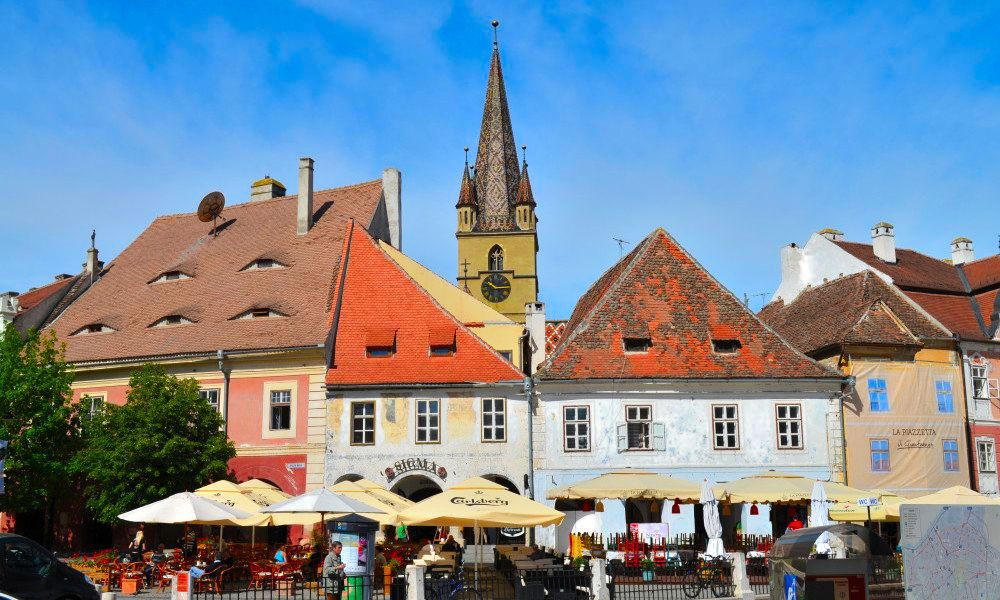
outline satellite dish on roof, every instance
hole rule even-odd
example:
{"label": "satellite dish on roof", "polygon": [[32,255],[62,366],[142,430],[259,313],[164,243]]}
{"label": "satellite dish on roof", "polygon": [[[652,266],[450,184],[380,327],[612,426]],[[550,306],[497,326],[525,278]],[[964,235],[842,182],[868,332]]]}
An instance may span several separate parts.
{"label": "satellite dish on roof", "polygon": [[217,235],[215,222],[221,214],[225,204],[225,197],[221,192],[213,191],[204,196],[198,207],[197,214],[200,221],[205,222],[213,221],[213,235]]}

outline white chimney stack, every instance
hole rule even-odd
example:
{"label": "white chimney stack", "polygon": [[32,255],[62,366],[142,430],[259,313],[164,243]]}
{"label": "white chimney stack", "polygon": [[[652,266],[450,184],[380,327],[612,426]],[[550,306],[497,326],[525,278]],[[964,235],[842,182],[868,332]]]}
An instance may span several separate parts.
{"label": "white chimney stack", "polygon": [[965,237],[956,237],[951,243],[951,251],[952,263],[955,265],[971,262],[975,259],[972,240]]}
{"label": "white chimney stack", "polygon": [[383,194],[389,227],[390,244],[398,250],[402,251],[401,240],[402,229],[401,202],[401,173],[397,168],[384,168],[382,179]]}
{"label": "white chimney stack", "polygon": [[297,203],[297,235],[306,235],[312,227],[313,223],[313,182],[314,162],[312,158],[304,157],[299,160],[299,179]]}
{"label": "white chimney stack", "polygon": [[534,374],[537,370],[538,366],[544,361],[546,352],[545,317],[545,307],[543,302],[530,302],[525,304],[525,327],[528,333],[529,338],[528,349],[530,353],[530,374]]}
{"label": "white chimney stack", "polygon": [[883,221],[876,224],[872,227],[872,245],[874,255],[881,260],[888,263],[896,263],[896,249],[894,235],[894,228],[892,224]]}
{"label": "white chimney stack", "polygon": [[13,291],[0,294],[0,337],[3,333],[2,328],[13,322],[19,310],[19,304],[17,298],[18,293]]}
{"label": "white chimney stack", "polygon": [[829,240],[835,242],[844,240],[844,233],[841,231],[834,228],[825,228],[817,232],[821,235]]}

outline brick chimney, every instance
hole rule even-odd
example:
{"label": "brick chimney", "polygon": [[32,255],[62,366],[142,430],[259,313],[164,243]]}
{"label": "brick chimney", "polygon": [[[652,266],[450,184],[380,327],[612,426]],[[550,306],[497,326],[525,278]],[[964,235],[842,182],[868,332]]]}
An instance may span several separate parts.
{"label": "brick chimney", "polygon": [[265,174],[265,177],[252,183],[250,200],[253,201],[263,200],[285,196],[286,189],[282,183]]}
{"label": "brick chimney", "polygon": [[874,255],[881,260],[888,263],[896,263],[896,250],[893,225],[885,221],[875,224],[872,228],[872,245]]}
{"label": "brick chimney", "polygon": [[952,264],[957,265],[971,262],[975,259],[972,240],[965,237],[956,237],[951,243],[951,250]]}
{"label": "brick chimney", "polygon": [[299,182],[297,202],[297,235],[305,235],[312,228],[313,222],[313,183],[314,159],[307,157],[302,157],[299,162]]}

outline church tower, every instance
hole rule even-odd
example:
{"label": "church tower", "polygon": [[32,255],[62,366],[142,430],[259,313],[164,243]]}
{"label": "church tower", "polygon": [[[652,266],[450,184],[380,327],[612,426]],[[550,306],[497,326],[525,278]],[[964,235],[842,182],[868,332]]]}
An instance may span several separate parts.
{"label": "church tower", "polygon": [[538,287],[536,266],[538,246],[536,228],[535,203],[528,176],[526,159],[519,165],[516,145],[514,139],[496,37],[498,22],[494,20],[494,41],[479,141],[476,153],[474,170],[470,171],[467,158],[462,174],[457,208],[458,268],[458,283],[460,287],[512,319],[522,323],[525,319],[525,303],[537,301]]}

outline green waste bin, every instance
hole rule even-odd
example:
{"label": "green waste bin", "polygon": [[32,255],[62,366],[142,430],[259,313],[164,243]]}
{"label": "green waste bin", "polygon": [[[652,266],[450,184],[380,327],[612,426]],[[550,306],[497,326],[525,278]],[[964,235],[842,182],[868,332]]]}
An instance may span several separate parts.
{"label": "green waste bin", "polygon": [[348,576],[345,580],[345,586],[344,595],[342,596],[343,600],[365,600],[365,592],[364,587],[365,577],[361,576]]}

